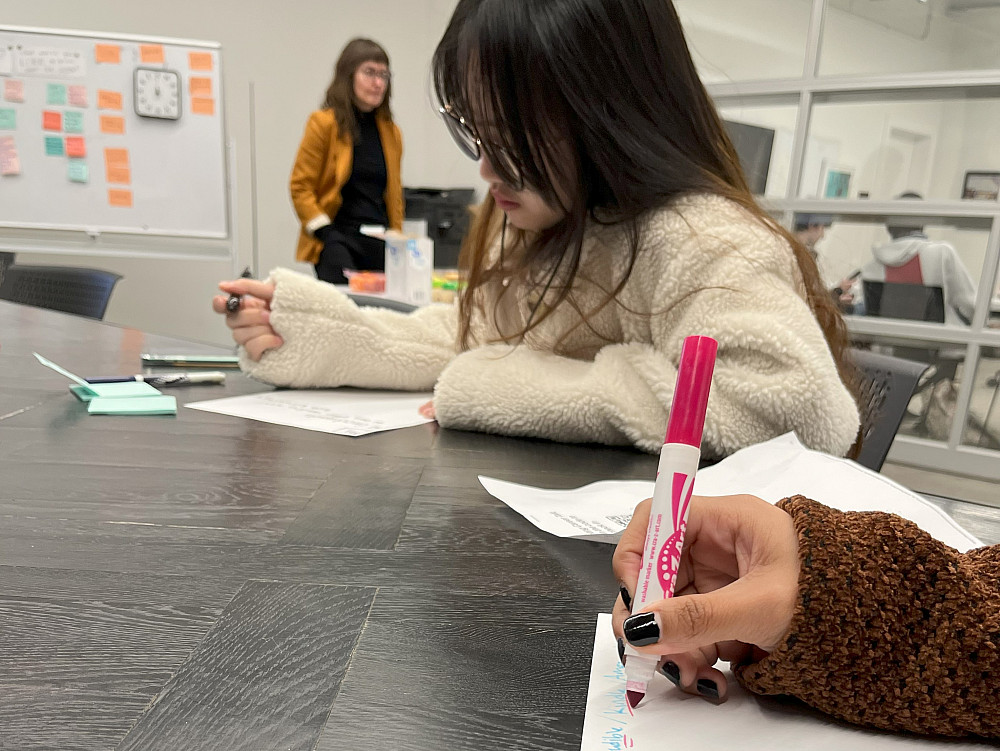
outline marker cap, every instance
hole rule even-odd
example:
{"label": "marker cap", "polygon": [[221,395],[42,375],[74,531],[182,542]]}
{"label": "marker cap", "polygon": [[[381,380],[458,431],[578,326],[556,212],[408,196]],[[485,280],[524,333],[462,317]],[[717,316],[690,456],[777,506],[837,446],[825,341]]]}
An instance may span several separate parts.
{"label": "marker cap", "polygon": [[700,448],[718,343],[712,338],[705,336],[689,336],[684,340],[664,443],[681,443]]}

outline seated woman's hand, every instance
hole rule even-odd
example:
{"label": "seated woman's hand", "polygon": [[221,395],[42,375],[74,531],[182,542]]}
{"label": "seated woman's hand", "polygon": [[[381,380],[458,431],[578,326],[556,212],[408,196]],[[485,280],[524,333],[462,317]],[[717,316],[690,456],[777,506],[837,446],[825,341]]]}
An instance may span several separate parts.
{"label": "seated woman's hand", "polygon": [[[249,358],[254,361],[259,361],[265,351],[282,346],[283,341],[270,324],[270,304],[274,294],[275,284],[251,279],[238,279],[219,283],[219,288],[226,294],[213,297],[212,307],[215,312],[226,315],[226,322],[232,331],[232,335],[236,343],[244,347]],[[226,302],[230,294],[242,295],[240,308],[234,312],[227,312]]]}
{"label": "seated woman's hand", "polygon": [[[727,689],[723,674],[712,666],[720,659],[737,664],[759,660],[782,641],[789,628],[798,598],[798,542],[792,519],[784,511],[752,495],[692,498],[674,598],[651,603],[632,614],[621,597],[616,601],[613,616],[615,634],[626,641],[637,640],[645,646],[632,645],[637,651],[662,656],[660,670],[686,692],[699,694],[713,701],[725,700]],[[613,569],[629,598],[634,595],[639,575],[651,503],[650,499],[639,504],[614,553]],[[653,644],[647,639],[659,636]]]}

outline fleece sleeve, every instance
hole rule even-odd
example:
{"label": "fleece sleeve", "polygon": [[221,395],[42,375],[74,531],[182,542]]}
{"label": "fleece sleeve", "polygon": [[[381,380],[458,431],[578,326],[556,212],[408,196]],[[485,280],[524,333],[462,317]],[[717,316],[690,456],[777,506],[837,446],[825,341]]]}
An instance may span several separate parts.
{"label": "fleece sleeve", "polygon": [[260,362],[252,362],[241,349],[240,366],[251,377],[274,385],[299,388],[353,386],[377,389],[430,390],[444,366],[455,356],[457,316],[453,306],[431,305],[409,314],[378,308],[361,308],[333,286],[288,269],[275,269],[269,279],[275,283],[275,294],[271,304],[271,325],[285,342],[281,347],[265,352]]}
{"label": "fleece sleeve", "polygon": [[808,447],[841,456],[850,448],[858,429],[857,407],[839,377],[820,329],[808,307],[790,285],[790,251],[766,230],[716,239],[700,228],[676,255],[690,260],[673,268],[635,267],[636,284],[648,283],[641,299],[633,290],[627,306],[651,311],[634,319],[647,329],[627,335],[628,342],[604,347],[592,361],[572,359],[522,345],[514,348],[495,345],[463,352],[444,369],[435,391],[435,409],[442,426],[518,435],[531,435],[569,442],[630,443],[648,451],[657,451],[662,442],[684,336],[699,334],[717,338],[719,346],[702,447],[706,456],[725,456],[741,448],[793,430]]}
{"label": "fleece sleeve", "polygon": [[797,495],[778,504],[792,516],[798,534],[800,563],[799,600],[788,635],[767,658],[736,669],[737,678],[746,688],[760,695],[792,695],[817,709],[852,723],[888,730],[950,736],[1000,737],[1000,545],[961,553],[933,539],[910,522],[885,513],[839,512]]}

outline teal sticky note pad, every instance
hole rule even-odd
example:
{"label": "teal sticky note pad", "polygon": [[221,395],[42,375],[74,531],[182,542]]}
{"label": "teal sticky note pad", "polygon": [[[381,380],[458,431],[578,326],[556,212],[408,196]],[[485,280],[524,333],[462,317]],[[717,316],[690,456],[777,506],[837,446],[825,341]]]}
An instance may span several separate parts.
{"label": "teal sticky note pad", "polygon": [[118,415],[175,415],[177,410],[175,397],[167,395],[160,395],[156,396],[144,396],[129,398],[97,397],[89,401],[88,410],[89,414]]}
{"label": "teal sticky note pad", "polygon": [[79,134],[84,132],[84,118],[82,112],[72,111],[67,111],[63,113],[63,128],[65,133],[75,133]]}
{"label": "teal sticky note pad", "polygon": [[0,130],[16,130],[16,111],[11,108],[0,108]]}
{"label": "teal sticky note pad", "polygon": [[96,398],[129,398],[158,396],[162,393],[147,383],[141,382],[123,382],[117,383],[79,385],[69,386],[70,391],[79,399],[86,402]]}
{"label": "teal sticky note pad", "polygon": [[89,172],[87,164],[83,159],[70,159],[68,162],[68,178],[71,182],[86,183],[89,181]]}
{"label": "teal sticky note pad", "polygon": [[64,84],[48,83],[46,89],[46,103],[49,105],[65,105],[67,100],[67,90]]}
{"label": "teal sticky note pad", "polygon": [[65,153],[63,139],[61,136],[45,136],[45,154],[48,156],[64,156]]}

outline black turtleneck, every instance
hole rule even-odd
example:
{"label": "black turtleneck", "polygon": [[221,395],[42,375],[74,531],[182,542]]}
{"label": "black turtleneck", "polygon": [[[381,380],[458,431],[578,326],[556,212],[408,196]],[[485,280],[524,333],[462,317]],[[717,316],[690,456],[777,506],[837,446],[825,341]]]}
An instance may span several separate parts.
{"label": "black turtleneck", "polygon": [[342,190],[343,203],[334,221],[348,225],[375,224],[387,226],[388,220],[384,196],[387,178],[385,159],[374,111],[366,113],[361,112],[355,108],[354,112],[359,128],[359,135],[354,144],[352,174]]}

